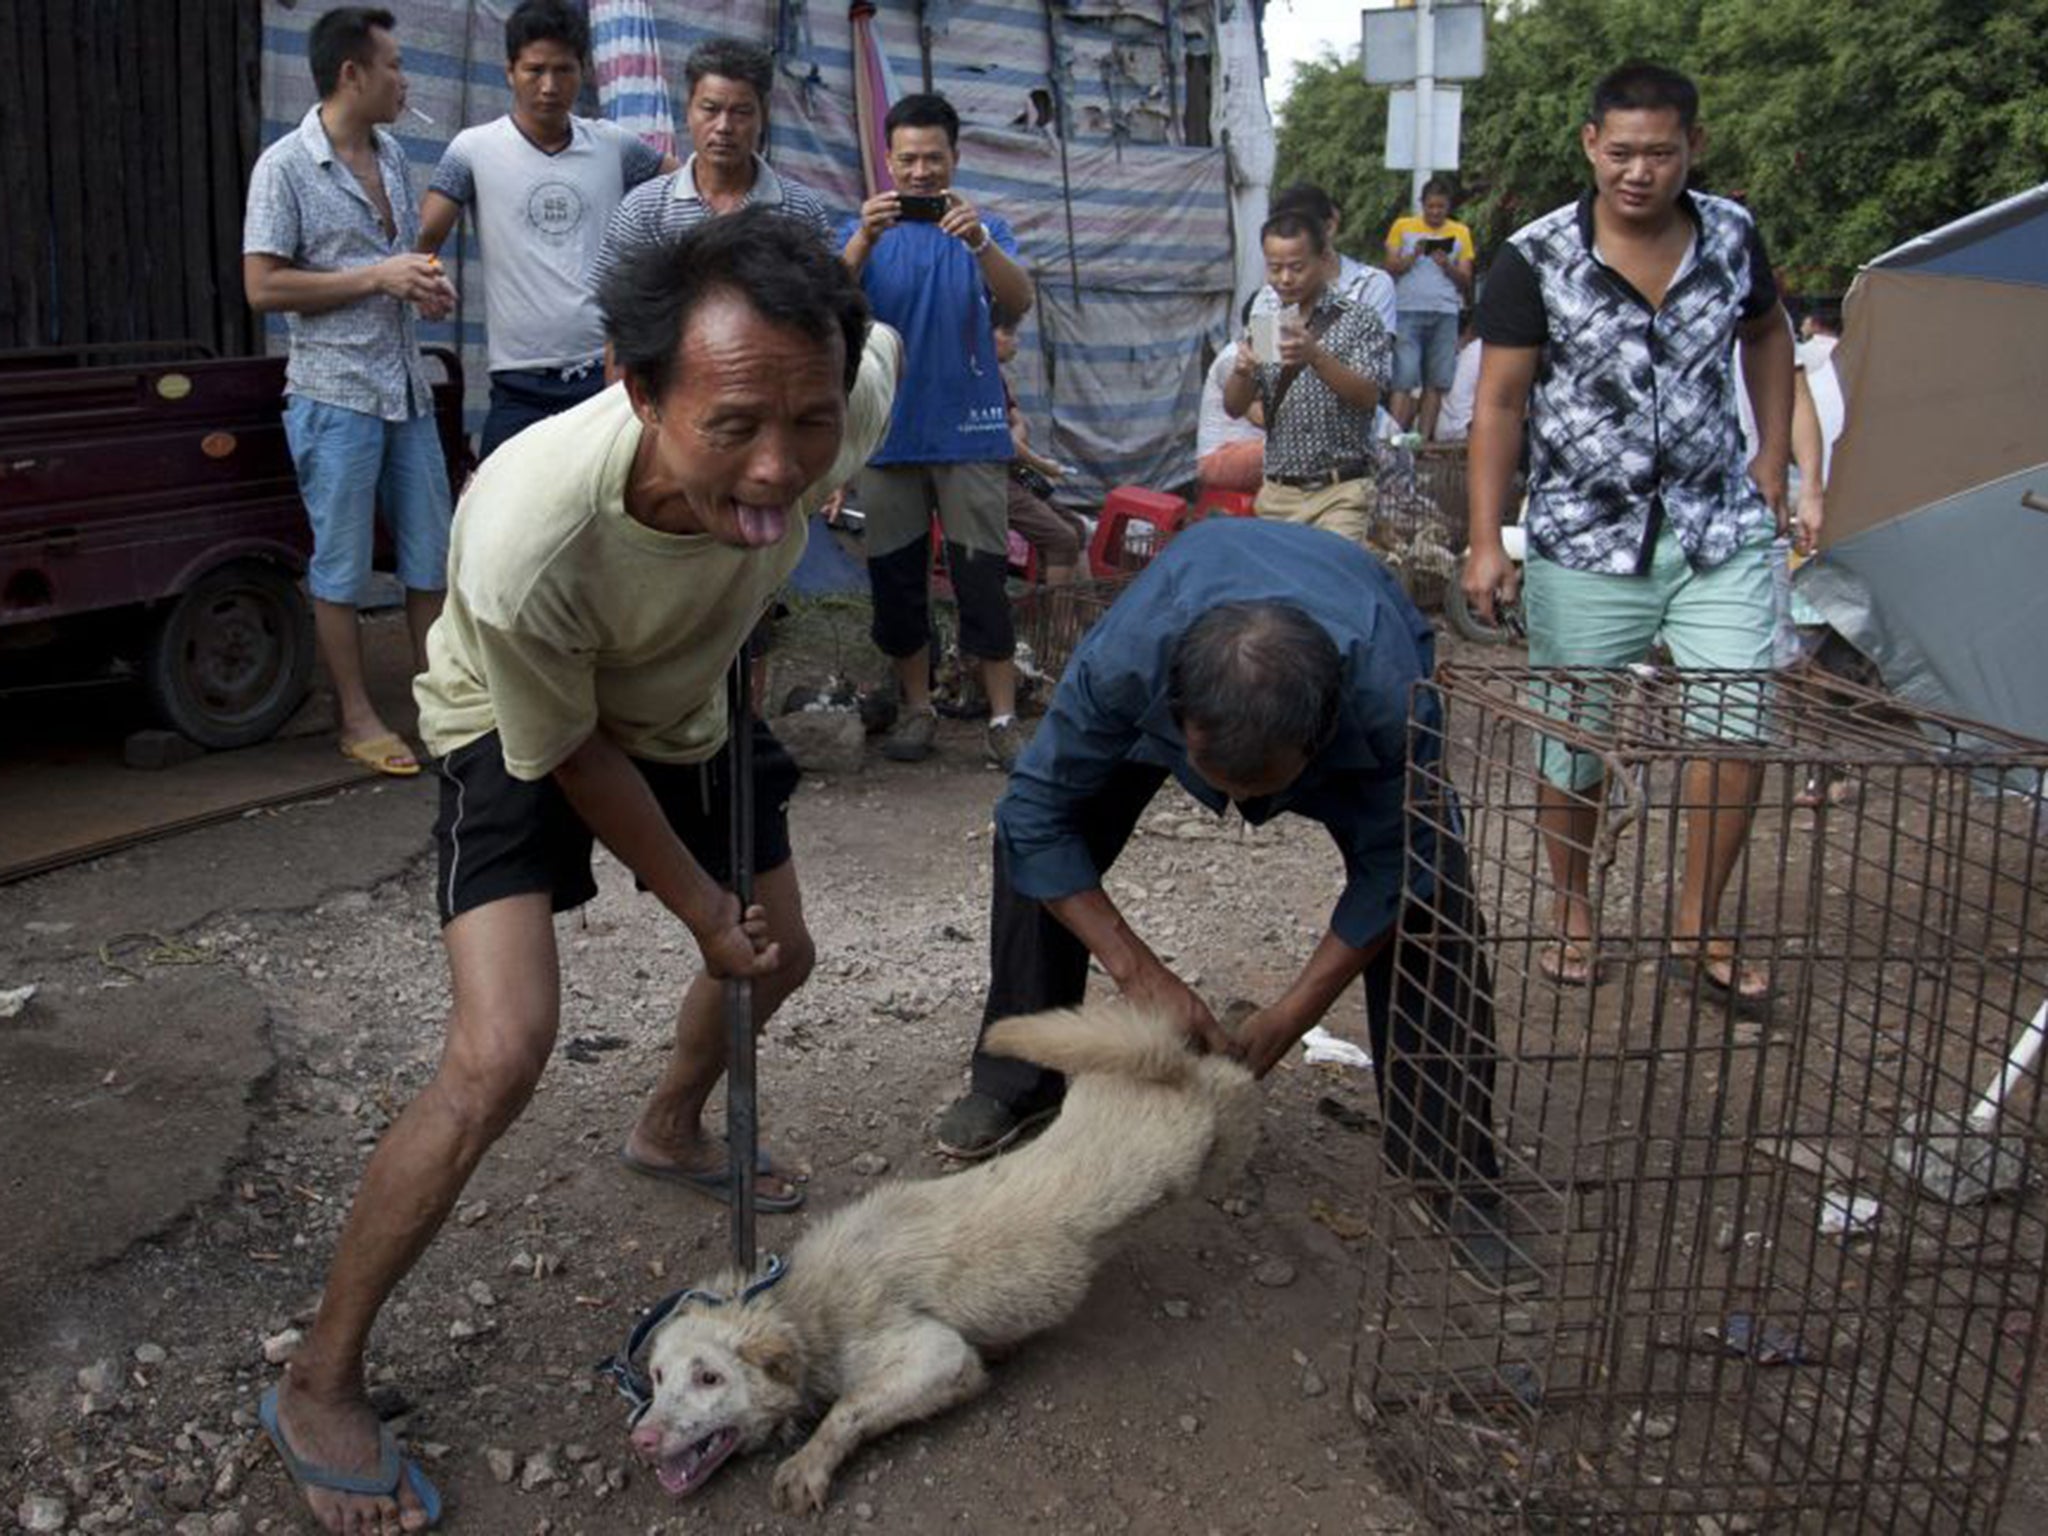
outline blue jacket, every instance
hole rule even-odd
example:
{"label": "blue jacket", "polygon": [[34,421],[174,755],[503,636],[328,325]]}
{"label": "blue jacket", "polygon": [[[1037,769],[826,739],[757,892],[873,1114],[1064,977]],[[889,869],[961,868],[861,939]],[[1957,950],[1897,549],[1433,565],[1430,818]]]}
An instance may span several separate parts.
{"label": "blue jacket", "polygon": [[[1215,518],[1182,534],[1122,593],[1072,656],[1045,720],[1021,756],[996,811],[997,833],[1014,890],[1033,899],[1052,900],[1096,888],[1102,883],[1080,831],[1088,803],[1120,762],[1166,767],[1196,799],[1221,815],[1226,797],[1195,774],[1167,701],[1170,656],[1177,638],[1208,609],[1221,602],[1284,599],[1301,608],[1331,636],[1343,658],[1344,696],[1335,733],[1286,792],[1239,805],[1246,822],[1258,825],[1288,811],[1325,825],[1343,857],[1347,879],[1329,925],[1342,941],[1360,948],[1391,927],[1404,890],[1404,808],[1411,688],[1433,670],[1433,631],[1386,569],[1362,548],[1326,531],[1275,522]],[[1435,852],[1429,825],[1417,819],[1414,895],[1430,895]],[[1434,697],[1425,695],[1415,750],[1418,761],[1434,761],[1440,739]]]}

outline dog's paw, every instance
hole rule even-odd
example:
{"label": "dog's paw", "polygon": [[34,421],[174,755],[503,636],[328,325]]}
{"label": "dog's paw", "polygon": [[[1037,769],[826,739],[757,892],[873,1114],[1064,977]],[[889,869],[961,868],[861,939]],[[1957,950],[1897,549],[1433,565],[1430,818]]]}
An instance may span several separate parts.
{"label": "dog's paw", "polygon": [[783,1514],[804,1514],[824,1511],[831,1483],[831,1472],[819,1458],[804,1451],[799,1451],[781,1463],[775,1474],[772,1495],[773,1508]]}

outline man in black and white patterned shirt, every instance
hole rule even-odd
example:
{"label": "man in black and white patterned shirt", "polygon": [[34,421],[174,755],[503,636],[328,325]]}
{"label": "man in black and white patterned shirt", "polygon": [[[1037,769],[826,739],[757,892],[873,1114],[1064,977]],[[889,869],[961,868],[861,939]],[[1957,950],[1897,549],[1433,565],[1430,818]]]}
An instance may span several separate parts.
{"label": "man in black and white patterned shirt", "polygon": [[1260,516],[1312,525],[1363,543],[1374,503],[1373,420],[1381,395],[1391,381],[1392,340],[1374,309],[1336,292],[1329,284],[1327,235],[1322,223],[1298,210],[1285,210],[1271,217],[1261,230],[1268,279],[1283,305],[1265,356],[1250,329],[1240,341],[1237,361],[1224,385],[1224,408],[1235,419],[1259,402],[1267,425],[1263,485],[1254,504]]}
{"label": "man in black and white patterned shirt", "polygon": [[[1697,92],[1687,77],[1652,64],[1630,64],[1600,80],[1581,134],[1595,189],[1516,232],[1489,272],[1476,323],[1485,347],[1470,439],[1470,551],[1462,584],[1480,614],[1523,588],[1532,666],[1612,668],[1641,661],[1661,636],[1681,669],[1766,671],[1772,664],[1775,621],[1772,540],[1785,529],[1793,377],[1791,331],[1752,218],[1737,203],[1685,190],[1698,145]],[[1673,937],[1698,986],[1751,1003],[1768,996],[1769,978],[1741,962],[1736,942],[1713,931],[1722,895],[1745,843],[1760,776],[1752,763],[1696,761],[1686,776],[1687,846]],[[1588,859],[1604,794],[1600,759],[1544,742],[1541,822],[1558,898],[1559,941],[1539,957],[1539,968],[1559,985],[1590,985],[1598,975]],[[1720,694],[1721,706],[1688,721],[1701,735],[1742,741],[1758,734],[1763,684]],[[1529,433],[1528,570],[1516,573],[1500,537],[1526,419]],[[1543,708],[1598,730],[1606,704],[1582,694],[1567,706],[1562,689],[1538,689]],[[1736,345],[1761,442],[1747,462],[1736,406]]]}

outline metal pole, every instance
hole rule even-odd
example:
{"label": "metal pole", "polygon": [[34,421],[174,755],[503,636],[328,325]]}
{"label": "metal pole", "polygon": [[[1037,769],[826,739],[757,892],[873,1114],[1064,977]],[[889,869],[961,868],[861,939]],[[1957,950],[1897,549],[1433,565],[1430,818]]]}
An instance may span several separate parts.
{"label": "metal pole", "polygon": [[1434,169],[1433,163],[1435,62],[1434,0],[1416,0],[1415,152],[1411,191],[1412,199],[1411,211],[1420,215],[1423,196],[1422,189]]}
{"label": "metal pole", "polygon": [[[732,1213],[733,1262],[743,1275],[752,1277],[756,1265],[755,1200],[757,1178],[756,1049],[751,978],[733,976],[722,983],[728,1042],[727,1132]],[[743,917],[753,898],[753,797],[749,637],[737,653],[728,676],[729,861],[732,887]]]}

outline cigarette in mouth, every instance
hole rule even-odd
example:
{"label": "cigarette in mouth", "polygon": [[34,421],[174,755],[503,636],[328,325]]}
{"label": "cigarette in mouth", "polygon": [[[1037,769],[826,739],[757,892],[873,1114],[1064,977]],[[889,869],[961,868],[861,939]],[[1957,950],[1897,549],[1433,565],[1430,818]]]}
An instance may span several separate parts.
{"label": "cigarette in mouth", "polygon": [[436,120],[419,108],[409,104],[407,110],[424,124],[428,126],[436,126]]}

